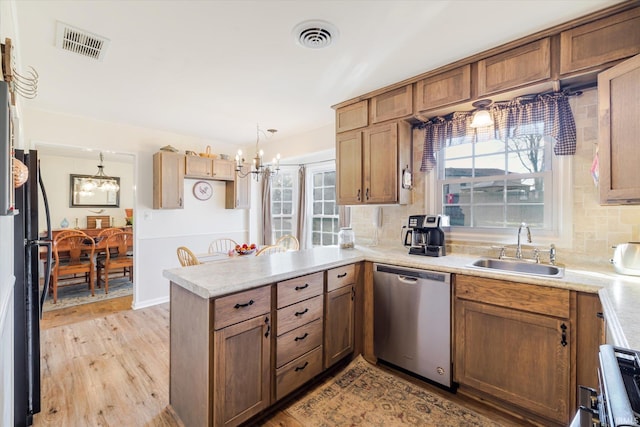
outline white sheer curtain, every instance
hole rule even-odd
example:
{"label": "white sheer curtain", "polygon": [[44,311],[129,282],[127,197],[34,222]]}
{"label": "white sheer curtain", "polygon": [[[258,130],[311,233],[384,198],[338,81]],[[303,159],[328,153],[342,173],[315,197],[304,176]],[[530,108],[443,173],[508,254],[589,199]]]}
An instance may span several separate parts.
{"label": "white sheer curtain", "polygon": [[262,227],[263,231],[262,236],[262,245],[269,245],[273,244],[272,235],[272,226],[271,203],[271,180],[270,171],[268,168],[262,176]]}
{"label": "white sheer curtain", "polygon": [[298,198],[297,223],[296,236],[300,243],[300,249],[306,249],[307,245],[307,239],[305,238],[306,226],[306,169],[304,165],[300,165],[298,172]]}

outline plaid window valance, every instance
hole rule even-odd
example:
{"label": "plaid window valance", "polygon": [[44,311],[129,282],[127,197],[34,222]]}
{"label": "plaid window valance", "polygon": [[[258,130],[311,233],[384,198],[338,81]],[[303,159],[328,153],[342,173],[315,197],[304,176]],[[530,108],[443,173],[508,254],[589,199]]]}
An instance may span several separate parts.
{"label": "plaid window valance", "polygon": [[537,134],[552,136],[556,141],[553,152],[557,155],[574,155],[576,150],[576,130],[573,116],[566,93],[539,94],[533,98],[521,98],[505,103],[494,104],[489,109],[495,125],[482,128],[474,128],[470,126],[472,119],[472,112],[456,112],[447,118],[437,117],[417,127],[425,129],[425,143],[420,171],[429,171],[435,167],[436,161],[434,153],[438,151],[443,147],[466,143],[484,141],[492,139],[504,140],[522,135]]}

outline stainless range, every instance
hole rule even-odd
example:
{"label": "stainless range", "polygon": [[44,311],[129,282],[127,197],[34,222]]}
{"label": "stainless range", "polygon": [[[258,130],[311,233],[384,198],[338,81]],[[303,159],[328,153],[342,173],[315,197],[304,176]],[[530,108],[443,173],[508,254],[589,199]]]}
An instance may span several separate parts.
{"label": "stainless range", "polygon": [[584,387],[580,387],[579,394],[580,409],[569,427],[596,427],[600,426],[615,427],[627,426],[632,427],[640,427],[640,352],[608,345],[600,346],[599,391]]}

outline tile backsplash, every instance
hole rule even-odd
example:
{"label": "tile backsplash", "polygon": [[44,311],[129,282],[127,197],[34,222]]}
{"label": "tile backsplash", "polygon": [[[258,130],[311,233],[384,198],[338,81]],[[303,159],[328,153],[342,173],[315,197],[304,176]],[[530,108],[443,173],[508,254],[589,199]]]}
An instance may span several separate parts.
{"label": "tile backsplash", "polygon": [[[577,136],[577,150],[572,159],[572,174],[573,205],[571,210],[573,225],[570,241],[560,241],[556,243],[559,261],[569,266],[574,265],[595,264],[606,269],[613,254],[612,246],[630,241],[640,241],[640,205],[630,206],[600,206],[599,201],[599,190],[594,184],[590,171],[598,142],[598,121],[597,88],[583,91],[581,96],[571,98],[570,102],[576,124]],[[382,206],[382,225],[379,229],[374,221],[378,207],[356,206],[352,208],[352,226],[356,235],[356,244],[363,245],[377,243],[381,245],[400,245],[401,228],[409,215],[434,212],[426,212],[425,203],[425,175],[419,171],[423,148],[422,131],[413,131],[413,154],[414,178],[413,203],[405,206]],[[468,241],[457,241],[453,240],[448,242],[448,253],[465,253],[483,255],[490,255],[491,242]],[[377,241],[373,242],[377,232]]]}

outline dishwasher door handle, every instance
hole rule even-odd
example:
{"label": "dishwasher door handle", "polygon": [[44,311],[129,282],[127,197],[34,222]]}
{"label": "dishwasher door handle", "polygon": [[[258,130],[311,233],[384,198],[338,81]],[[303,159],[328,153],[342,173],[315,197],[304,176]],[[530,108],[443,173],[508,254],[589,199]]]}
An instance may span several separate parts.
{"label": "dishwasher door handle", "polygon": [[415,284],[417,283],[419,279],[418,278],[402,275],[397,275],[399,281],[409,284]]}

